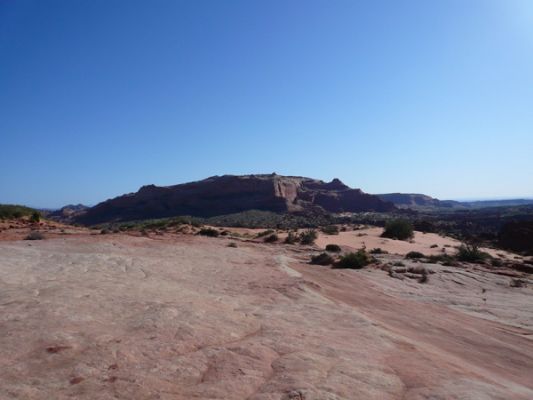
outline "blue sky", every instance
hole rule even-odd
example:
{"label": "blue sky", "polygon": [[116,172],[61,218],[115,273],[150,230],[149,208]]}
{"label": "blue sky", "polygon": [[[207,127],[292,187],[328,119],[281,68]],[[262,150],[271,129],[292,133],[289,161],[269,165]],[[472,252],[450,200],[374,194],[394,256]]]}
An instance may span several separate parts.
{"label": "blue sky", "polygon": [[395,192],[421,192],[441,198],[479,198],[533,196],[533,2],[528,0],[354,1],[97,1],[0,1],[0,202],[52,207],[81,202],[89,205],[136,189],[145,184],[169,185],[221,174],[269,173],[309,176],[327,180],[337,177],[346,183],[372,193]]}

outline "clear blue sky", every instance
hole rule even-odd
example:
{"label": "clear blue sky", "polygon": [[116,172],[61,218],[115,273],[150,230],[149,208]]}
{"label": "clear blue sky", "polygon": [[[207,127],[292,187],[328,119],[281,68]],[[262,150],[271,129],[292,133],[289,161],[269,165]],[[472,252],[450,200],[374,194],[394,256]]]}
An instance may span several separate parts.
{"label": "clear blue sky", "polygon": [[169,185],[221,174],[271,173],[309,176],[329,180],[335,177],[371,193],[394,192],[421,192],[441,198],[476,198],[533,196],[533,0],[310,1],[139,1],[123,0],[48,1],[0,0],[0,202],[52,207],[81,202],[91,204],[138,189],[143,184]]}

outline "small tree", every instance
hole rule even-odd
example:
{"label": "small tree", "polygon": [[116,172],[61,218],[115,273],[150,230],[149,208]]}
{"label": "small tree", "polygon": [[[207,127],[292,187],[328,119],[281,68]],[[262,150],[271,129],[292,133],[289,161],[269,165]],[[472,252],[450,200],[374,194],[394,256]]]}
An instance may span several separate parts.
{"label": "small tree", "polygon": [[33,212],[30,217],[30,222],[35,223],[36,223],[40,222],[41,218],[41,216],[39,212]]}
{"label": "small tree", "polygon": [[414,235],[414,230],[413,226],[409,221],[402,219],[398,219],[387,222],[384,231],[381,236],[387,238],[402,240],[406,240],[411,239]]}

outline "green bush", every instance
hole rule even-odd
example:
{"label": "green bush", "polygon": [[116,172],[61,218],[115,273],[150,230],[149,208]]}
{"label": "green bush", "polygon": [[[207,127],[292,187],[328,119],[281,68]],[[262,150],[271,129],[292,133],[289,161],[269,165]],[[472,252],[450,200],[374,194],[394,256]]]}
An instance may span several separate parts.
{"label": "green bush", "polygon": [[395,239],[400,240],[406,240],[411,239],[414,235],[414,230],[413,226],[409,221],[401,219],[398,219],[387,222],[384,231],[381,236],[387,238]]}
{"label": "green bush", "polygon": [[410,259],[420,259],[425,257],[425,255],[423,253],[415,251],[409,251],[405,256],[405,258]]}
{"label": "green bush", "polygon": [[339,230],[337,226],[335,225],[328,225],[330,226],[325,226],[321,228],[321,231],[326,234],[331,235],[337,235],[339,234]]}
{"label": "green bush", "polygon": [[32,213],[30,217],[30,222],[36,223],[40,222],[41,218],[41,214],[38,212],[36,211]]}
{"label": "green bush", "polygon": [[215,229],[211,228],[203,228],[197,233],[200,235],[211,237],[218,237],[219,235],[219,231]]}
{"label": "green bush", "polygon": [[341,252],[341,247],[336,244],[328,244],[327,246],[326,244],[325,250],[329,252],[333,252],[336,253]]}
{"label": "green bush", "polygon": [[274,233],[267,236],[263,239],[265,243],[270,243],[277,242],[279,238],[277,234]]}
{"label": "green bush", "polygon": [[388,254],[388,252],[384,250],[383,250],[380,248],[374,248],[369,251],[370,254]]}
{"label": "green bush", "polygon": [[300,233],[300,243],[304,245],[310,245],[314,243],[318,236],[316,230],[312,229],[309,229],[305,231]]}
{"label": "green bush", "polygon": [[341,257],[339,261],[335,264],[335,268],[343,268],[356,269],[360,269],[367,265],[371,263],[371,258],[368,254],[365,249],[361,249],[356,252],[351,252],[346,254]]}
{"label": "green bush", "polygon": [[275,231],[271,229],[269,229],[258,233],[257,236],[257,238],[259,238],[267,236],[272,234],[276,232]]}
{"label": "green bush", "polygon": [[316,255],[311,257],[311,264],[320,265],[329,265],[333,264],[334,260],[329,254],[325,253],[320,253],[322,254]]}
{"label": "green bush", "polygon": [[460,261],[475,263],[482,263],[490,257],[490,255],[484,252],[482,252],[476,244],[463,243],[457,250],[456,258]]}
{"label": "green bush", "polygon": [[291,231],[288,234],[284,241],[287,244],[293,244],[297,243],[299,239],[298,235]]}

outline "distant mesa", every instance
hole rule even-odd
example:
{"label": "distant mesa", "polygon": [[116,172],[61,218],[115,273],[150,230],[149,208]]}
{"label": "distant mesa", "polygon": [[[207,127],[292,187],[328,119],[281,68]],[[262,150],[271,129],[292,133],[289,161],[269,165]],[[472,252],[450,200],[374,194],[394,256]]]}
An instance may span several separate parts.
{"label": "distant mesa", "polygon": [[233,175],[215,176],[199,181],[164,187],[149,185],[141,187],[138,192],[124,195],[103,202],[80,213],[74,218],[75,222],[90,225],[108,222],[127,221],[187,215],[201,217],[208,217],[231,214],[251,210],[259,210],[284,213],[315,212],[353,212],[372,211],[385,212],[397,209],[392,203],[381,199],[377,196],[365,193],[359,189],[352,189],[338,179],[327,182],[305,177],[283,176],[274,173],[266,175],[247,175],[237,176]]}
{"label": "distant mesa", "polygon": [[84,214],[89,208],[89,207],[82,204],[75,205],[69,205],[65,206],[58,210],[47,213],[47,218],[57,221],[67,223],[71,223],[77,218]]}
{"label": "distant mesa", "polygon": [[451,200],[441,200],[422,194],[400,193],[390,193],[388,194],[381,194],[377,195],[381,200],[392,202],[396,206],[400,208],[425,208],[429,207],[434,208],[447,208],[460,207],[462,203]]}
{"label": "distant mesa", "polygon": [[467,201],[441,200],[423,194],[401,193],[390,193],[388,194],[379,194],[376,196],[385,201],[392,202],[397,208],[422,209],[476,209],[490,207],[507,207],[528,205],[533,203],[533,199],[517,199],[495,200]]}

